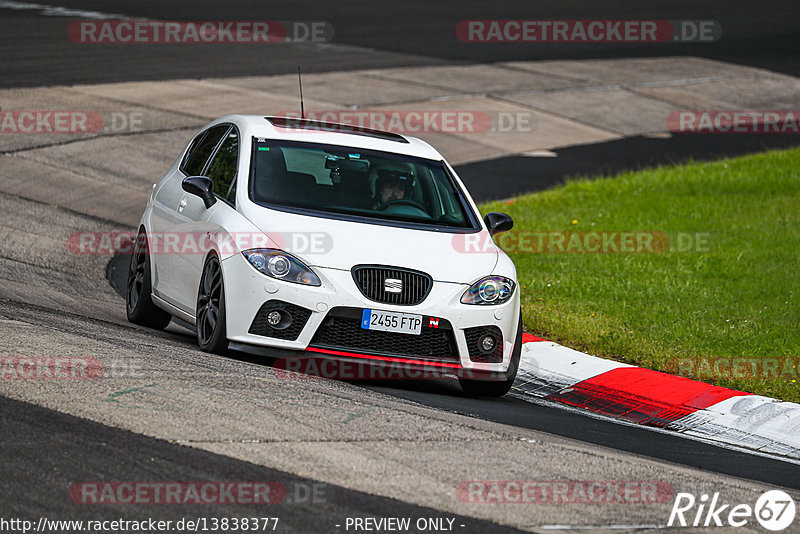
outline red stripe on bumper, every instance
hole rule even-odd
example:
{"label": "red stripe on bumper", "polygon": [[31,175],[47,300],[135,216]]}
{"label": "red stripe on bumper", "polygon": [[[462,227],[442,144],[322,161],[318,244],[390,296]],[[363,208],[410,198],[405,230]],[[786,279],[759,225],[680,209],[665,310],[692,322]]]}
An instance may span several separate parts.
{"label": "red stripe on bumper", "polygon": [[460,369],[462,365],[453,363],[437,362],[391,357],[387,357],[340,351],[311,347],[307,347],[306,351],[314,352],[339,356],[390,362],[412,364],[425,366],[442,367]]}
{"label": "red stripe on bumper", "polygon": [[522,343],[533,342],[546,341],[545,339],[534,336],[530,334],[524,333],[522,335]]}
{"label": "red stripe on bumper", "polygon": [[750,394],[700,382],[686,378],[637,367],[623,367],[611,370],[550,395],[546,398],[552,400],[641,424],[657,426],[665,426],[673,421],[732,397]]}

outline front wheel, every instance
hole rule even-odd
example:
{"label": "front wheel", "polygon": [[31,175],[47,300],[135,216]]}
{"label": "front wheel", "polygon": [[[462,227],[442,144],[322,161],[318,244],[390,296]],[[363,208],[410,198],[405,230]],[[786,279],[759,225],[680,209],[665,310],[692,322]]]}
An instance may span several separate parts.
{"label": "front wheel", "polygon": [[216,255],[212,255],[207,260],[204,268],[198,293],[196,313],[197,338],[198,344],[203,351],[220,354],[226,350],[228,346],[226,334],[225,301],[223,277],[221,263]]}
{"label": "front wheel", "polygon": [[522,316],[520,309],[520,314],[514,347],[506,376],[506,380],[498,381],[485,381],[466,379],[459,379],[460,386],[464,392],[472,396],[496,397],[500,397],[509,392],[515,380],[521,355],[522,337]]}
{"label": "front wheel", "polygon": [[145,233],[141,232],[136,236],[133,253],[131,257],[126,288],[126,311],[128,320],[132,323],[163,330],[171,322],[171,315],[154,304],[151,297],[152,286],[151,279],[151,266],[148,247],[147,237]]}

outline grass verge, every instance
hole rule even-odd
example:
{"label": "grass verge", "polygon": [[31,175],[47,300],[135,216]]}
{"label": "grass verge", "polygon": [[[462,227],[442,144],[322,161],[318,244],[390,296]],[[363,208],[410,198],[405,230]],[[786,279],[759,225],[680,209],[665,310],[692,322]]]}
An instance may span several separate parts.
{"label": "grass verge", "polygon": [[494,238],[514,259],[522,288],[523,316],[526,330],[559,343],[603,357],[781,399],[800,402],[800,311],[798,307],[800,248],[800,148],[710,162],[682,164],[599,179],[575,179],[560,188],[481,206],[482,212],[503,211],[515,218],[514,231]]}

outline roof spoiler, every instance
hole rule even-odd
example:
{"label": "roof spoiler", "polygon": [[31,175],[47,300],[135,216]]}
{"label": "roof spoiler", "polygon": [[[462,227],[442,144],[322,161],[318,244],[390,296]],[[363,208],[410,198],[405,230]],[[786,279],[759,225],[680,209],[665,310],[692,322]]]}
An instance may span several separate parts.
{"label": "roof spoiler", "polygon": [[391,141],[405,143],[410,143],[407,139],[399,134],[351,125],[330,122],[318,121],[294,117],[278,117],[268,116],[264,118],[277,128],[294,129],[308,131],[319,131],[350,134],[371,137]]}

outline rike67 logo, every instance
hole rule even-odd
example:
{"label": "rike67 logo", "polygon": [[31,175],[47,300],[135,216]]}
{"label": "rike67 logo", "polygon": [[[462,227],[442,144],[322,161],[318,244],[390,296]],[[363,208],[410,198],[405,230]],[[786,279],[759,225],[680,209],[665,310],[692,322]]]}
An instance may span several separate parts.
{"label": "rike67 logo", "polygon": [[757,500],[754,506],[747,504],[733,504],[720,502],[719,493],[715,493],[710,497],[706,494],[701,495],[699,499],[689,493],[677,493],[667,526],[670,527],[741,527],[751,523],[754,518],[761,527],[770,531],[781,531],[793,524],[796,513],[796,506],[794,501],[786,492],[779,490],[770,490],[761,495]]}

